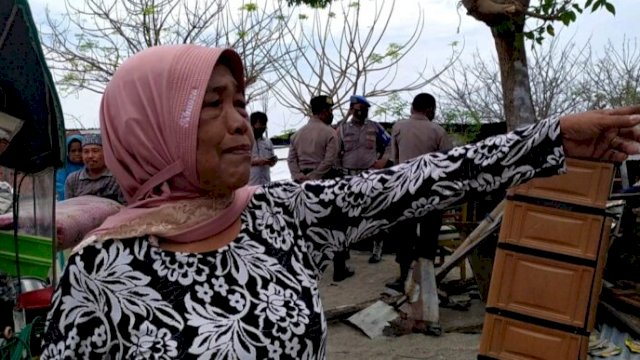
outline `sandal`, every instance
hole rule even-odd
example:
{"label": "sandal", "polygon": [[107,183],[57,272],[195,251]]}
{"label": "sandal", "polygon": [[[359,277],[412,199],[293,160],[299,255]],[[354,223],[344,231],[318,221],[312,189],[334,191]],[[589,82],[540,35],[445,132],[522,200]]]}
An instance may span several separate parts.
{"label": "sandal", "polygon": [[634,340],[629,337],[625,339],[625,344],[629,350],[633,353],[640,353],[640,341],[638,340]]}

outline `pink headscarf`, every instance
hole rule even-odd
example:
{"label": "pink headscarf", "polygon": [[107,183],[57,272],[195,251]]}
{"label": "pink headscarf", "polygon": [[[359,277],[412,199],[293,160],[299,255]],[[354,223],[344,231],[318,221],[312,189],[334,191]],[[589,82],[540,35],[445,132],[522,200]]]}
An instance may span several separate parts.
{"label": "pink headscarf", "polygon": [[100,116],[105,162],[121,187],[129,205],[117,214],[109,218],[88,236],[84,243],[99,240],[154,235],[177,242],[192,242],[201,240],[221,232],[233,223],[248,204],[255,188],[248,186],[235,191],[232,201],[223,208],[215,209],[213,199],[204,195],[199,185],[196,163],[197,134],[200,111],[208,82],[214,67],[221,59],[229,67],[240,88],[244,89],[244,78],[242,62],[238,54],[230,49],[208,48],[193,45],[155,46],[142,51],[125,61],[114,74],[103,95]]}

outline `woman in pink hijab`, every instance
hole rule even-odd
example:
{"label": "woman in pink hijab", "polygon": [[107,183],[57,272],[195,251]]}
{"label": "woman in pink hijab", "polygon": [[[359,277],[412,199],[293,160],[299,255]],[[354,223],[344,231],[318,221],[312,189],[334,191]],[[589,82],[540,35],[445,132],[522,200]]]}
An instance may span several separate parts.
{"label": "woman in pink hijab", "polygon": [[548,176],[563,172],[565,156],[621,161],[629,154],[639,152],[638,133],[634,126],[640,123],[640,107],[586,113],[551,119],[477,144],[456,148],[449,152],[426,155],[392,168],[367,172],[360,176],[302,183],[284,182],[248,188],[253,136],[247,118],[242,63],[234,51],[186,45],[149,48],[127,60],[114,75],[105,92],[101,107],[101,125],[106,162],[127,196],[128,207],[105,222],[82,243],[70,259],[55,294],[46,332],[42,360],[67,358],[242,359],[325,359],[327,328],[318,291],[318,280],[335,252],[348,247],[348,242],[370,236],[403,220],[445,208],[467,197],[505,188],[537,176]]}

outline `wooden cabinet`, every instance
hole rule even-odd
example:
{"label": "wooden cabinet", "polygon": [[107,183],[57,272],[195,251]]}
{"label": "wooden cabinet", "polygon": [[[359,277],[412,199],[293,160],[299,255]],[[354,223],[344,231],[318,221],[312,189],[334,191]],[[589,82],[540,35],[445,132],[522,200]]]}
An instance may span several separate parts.
{"label": "wooden cabinet", "polygon": [[579,205],[592,206],[600,208],[605,208],[610,194],[613,178],[613,165],[609,163],[594,162],[574,159],[567,159],[566,163],[567,169],[567,173],[562,175],[546,178],[534,179],[526,183],[511,189],[509,194],[516,194],[551,200],[561,201]]}
{"label": "wooden cabinet", "polygon": [[597,258],[604,222],[603,216],[597,215],[580,213],[543,206],[514,201],[509,201],[506,205],[500,233],[500,241],[532,248],[595,260]]}
{"label": "wooden cabinet", "polygon": [[588,342],[588,337],[578,335],[567,332],[552,329],[496,315],[488,314],[485,317],[484,327],[481,340],[480,353],[489,358],[509,360],[563,360],[568,359],[575,360],[584,342]]}
{"label": "wooden cabinet", "polygon": [[514,312],[577,327],[585,327],[594,272],[593,268],[571,264],[536,256],[532,256],[509,251],[498,251],[495,258],[494,267],[497,276],[492,277],[491,284],[487,305]]}
{"label": "wooden cabinet", "polygon": [[613,181],[613,166],[609,164],[567,159],[568,174],[545,179],[537,179],[509,190],[487,301],[487,312],[481,342],[479,358],[525,360],[533,359],[546,360],[552,359],[565,360],[586,359],[585,347],[588,342],[588,335],[595,325],[595,314],[602,283],[602,277],[609,240],[611,221],[604,212]]}

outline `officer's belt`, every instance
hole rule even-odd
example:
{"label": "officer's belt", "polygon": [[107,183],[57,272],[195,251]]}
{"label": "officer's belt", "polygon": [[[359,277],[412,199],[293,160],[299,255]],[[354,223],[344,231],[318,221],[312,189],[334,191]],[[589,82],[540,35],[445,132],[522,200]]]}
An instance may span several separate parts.
{"label": "officer's belt", "polygon": [[371,169],[354,169],[340,168],[335,169],[344,175],[349,175],[353,176],[356,175],[360,175],[362,172],[370,170]]}

